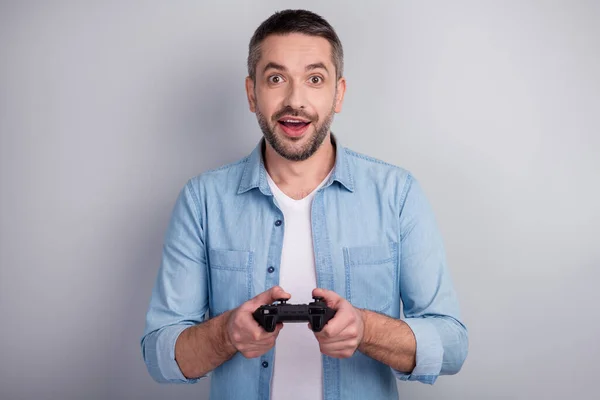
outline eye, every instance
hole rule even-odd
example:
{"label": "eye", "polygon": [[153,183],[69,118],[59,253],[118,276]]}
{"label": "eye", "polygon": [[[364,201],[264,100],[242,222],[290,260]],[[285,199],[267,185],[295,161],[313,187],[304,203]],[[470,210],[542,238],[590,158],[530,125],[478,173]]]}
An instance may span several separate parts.
{"label": "eye", "polygon": [[323,79],[319,76],[313,76],[309,78],[310,83],[317,85],[323,82]]}
{"label": "eye", "polygon": [[283,80],[283,78],[279,75],[273,75],[268,78],[269,83],[276,84],[278,84],[282,82]]}

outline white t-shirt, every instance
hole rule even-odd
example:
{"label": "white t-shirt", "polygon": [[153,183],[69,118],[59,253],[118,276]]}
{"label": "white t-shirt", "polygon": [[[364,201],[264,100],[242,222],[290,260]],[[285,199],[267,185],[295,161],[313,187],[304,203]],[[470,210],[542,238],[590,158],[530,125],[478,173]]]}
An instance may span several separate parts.
{"label": "white t-shirt", "polygon": [[[287,292],[291,294],[290,304],[307,304],[313,301],[312,290],[317,287],[311,221],[311,207],[313,198],[317,190],[324,185],[329,176],[325,178],[317,188],[306,197],[300,200],[295,200],[284,194],[267,174],[268,183],[284,216],[284,234],[279,285]],[[271,400],[289,400],[322,399],[322,359],[318,343],[307,323],[284,323],[284,328],[280,331],[275,347],[274,368],[271,389]]]}

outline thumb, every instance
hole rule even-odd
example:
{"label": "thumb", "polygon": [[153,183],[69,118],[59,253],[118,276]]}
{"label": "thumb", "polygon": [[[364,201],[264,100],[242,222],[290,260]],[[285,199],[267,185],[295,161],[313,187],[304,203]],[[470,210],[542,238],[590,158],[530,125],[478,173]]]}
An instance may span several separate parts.
{"label": "thumb", "polygon": [[270,304],[279,299],[287,299],[291,298],[291,295],[283,290],[280,286],[274,286],[268,290],[257,295],[251,301],[253,306],[259,306],[267,304]]}
{"label": "thumb", "polygon": [[313,290],[312,295],[315,297],[322,297],[329,308],[337,310],[344,299],[334,291],[329,290],[321,288],[317,288]]}

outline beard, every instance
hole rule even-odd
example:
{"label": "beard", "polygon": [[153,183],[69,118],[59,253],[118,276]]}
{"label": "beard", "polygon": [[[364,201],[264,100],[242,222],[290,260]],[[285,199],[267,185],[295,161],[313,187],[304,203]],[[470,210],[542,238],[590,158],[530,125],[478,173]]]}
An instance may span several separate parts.
{"label": "beard", "polygon": [[[313,115],[309,114],[302,109],[296,110],[291,107],[287,106],[275,113],[272,117],[270,123],[257,107],[256,112],[258,123],[266,140],[277,153],[282,157],[291,161],[304,161],[313,155],[319,148],[328,134],[335,114],[335,101],[329,112],[320,124],[318,115]],[[310,121],[309,131],[304,136],[297,138],[282,137],[282,134],[276,134],[275,131],[278,126],[278,120],[284,116],[289,116],[302,117]],[[292,142],[297,142],[304,139],[308,135],[307,142],[300,147],[294,146]]]}

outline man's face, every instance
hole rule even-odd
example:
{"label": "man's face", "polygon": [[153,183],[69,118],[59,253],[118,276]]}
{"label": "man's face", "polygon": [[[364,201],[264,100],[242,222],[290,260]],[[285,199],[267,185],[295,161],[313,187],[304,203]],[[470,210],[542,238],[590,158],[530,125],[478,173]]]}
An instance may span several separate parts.
{"label": "man's face", "polygon": [[332,59],[331,46],[326,39],[302,34],[270,35],[261,44],[261,57],[256,67],[256,76],[253,82],[249,76],[246,80],[246,88],[251,111],[256,113],[259,125],[267,141],[280,156],[292,161],[303,161],[314,154],[328,134],[335,111],[340,113],[345,87],[345,79],[336,80],[336,71]]}

